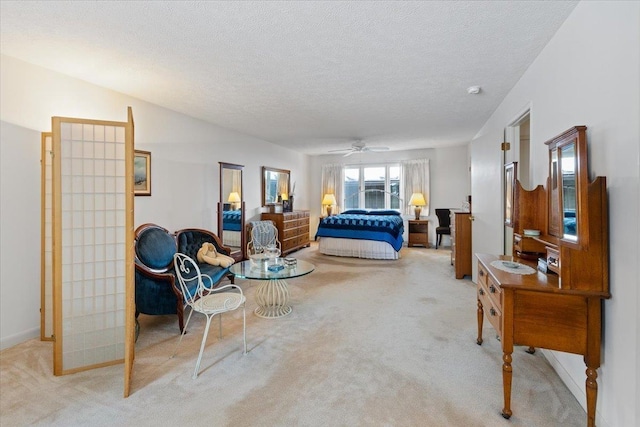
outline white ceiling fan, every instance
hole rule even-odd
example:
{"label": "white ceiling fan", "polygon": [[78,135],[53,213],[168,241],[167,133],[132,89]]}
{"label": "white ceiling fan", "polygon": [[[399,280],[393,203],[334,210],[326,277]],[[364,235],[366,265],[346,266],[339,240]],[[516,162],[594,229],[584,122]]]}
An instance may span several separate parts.
{"label": "white ceiling fan", "polygon": [[378,146],[374,146],[368,147],[362,140],[358,140],[354,142],[350,148],[343,149],[329,150],[329,152],[345,152],[344,157],[350,156],[355,153],[371,152],[375,152],[388,151],[390,147]]}

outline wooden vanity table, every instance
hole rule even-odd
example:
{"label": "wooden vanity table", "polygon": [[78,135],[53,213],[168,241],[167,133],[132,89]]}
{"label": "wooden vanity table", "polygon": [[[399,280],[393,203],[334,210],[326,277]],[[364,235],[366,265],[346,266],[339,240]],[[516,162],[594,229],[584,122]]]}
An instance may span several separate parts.
{"label": "wooden vanity table", "polygon": [[[547,273],[536,270],[537,262],[517,257],[476,254],[478,263],[477,304],[478,338],[476,344],[482,344],[483,319],[485,315],[500,337],[503,352],[502,363],[504,402],[503,417],[508,418],[512,415],[511,407],[512,355],[514,345],[528,346],[531,352],[536,347],[583,355],[586,369],[587,426],[595,426],[595,412],[597,396],[597,370],[600,366],[602,331],[602,308],[604,299],[610,298],[608,275],[608,227],[606,181],[605,177],[598,177],[592,182],[588,181],[587,160],[586,127],[577,126],[545,143],[549,146],[549,176],[546,189],[540,186],[531,191],[524,190],[518,181],[514,182],[514,237],[520,239],[525,229],[541,230],[540,236],[532,237],[528,245],[535,245],[536,251],[544,250],[549,268]],[[521,266],[532,274],[519,274],[504,267],[500,260],[517,261],[516,269]],[[523,241],[519,240],[514,247],[522,248]]]}

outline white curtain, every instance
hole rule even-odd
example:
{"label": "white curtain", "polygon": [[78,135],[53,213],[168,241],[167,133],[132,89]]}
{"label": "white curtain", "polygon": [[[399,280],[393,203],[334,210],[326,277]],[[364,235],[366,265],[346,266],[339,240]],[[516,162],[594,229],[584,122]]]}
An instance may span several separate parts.
{"label": "white curtain", "polygon": [[322,192],[321,197],[323,198],[325,194],[334,194],[338,205],[334,208],[334,213],[340,213],[344,204],[343,196],[344,166],[341,164],[330,164],[322,166]]}
{"label": "white curtain", "polygon": [[412,160],[404,161],[401,163],[404,186],[404,200],[406,204],[405,207],[405,214],[411,215],[415,212],[412,207],[408,206],[412,194],[418,192],[424,195],[427,205],[423,207],[423,211],[426,216],[429,216],[430,199],[429,194],[429,159],[420,159],[416,160]]}

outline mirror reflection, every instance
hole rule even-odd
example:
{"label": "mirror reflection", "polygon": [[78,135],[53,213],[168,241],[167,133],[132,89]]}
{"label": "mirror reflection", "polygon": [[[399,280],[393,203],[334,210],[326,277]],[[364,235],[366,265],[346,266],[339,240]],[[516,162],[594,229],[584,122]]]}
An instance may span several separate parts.
{"label": "mirror reflection", "polygon": [[576,202],[576,166],[575,145],[572,143],[561,148],[561,169],[562,191],[563,234],[563,238],[571,240],[577,240]]}
{"label": "mirror reflection", "polygon": [[270,204],[281,203],[284,195],[285,201],[288,197],[290,181],[290,171],[288,170],[265,167],[263,167],[262,179],[263,183],[263,207]]}
{"label": "mirror reflection", "polygon": [[220,162],[220,201],[221,213],[219,216],[219,229],[218,234],[224,245],[231,248],[231,256],[238,260],[243,259],[244,237],[243,238],[244,219],[242,177],[243,166],[227,163]]}

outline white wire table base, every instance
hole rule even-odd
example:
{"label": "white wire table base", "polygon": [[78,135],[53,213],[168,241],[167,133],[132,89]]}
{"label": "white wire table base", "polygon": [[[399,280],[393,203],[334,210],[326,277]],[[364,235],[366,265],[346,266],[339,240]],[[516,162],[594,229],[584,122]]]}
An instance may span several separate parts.
{"label": "white wire table base", "polygon": [[289,297],[289,291],[287,281],[279,279],[272,279],[261,282],[255,293],[255,299],[258,305],[254,312],[258,316],[264,318],[277,318],[285,316],[291,313],[292,307],[287,304]]}

